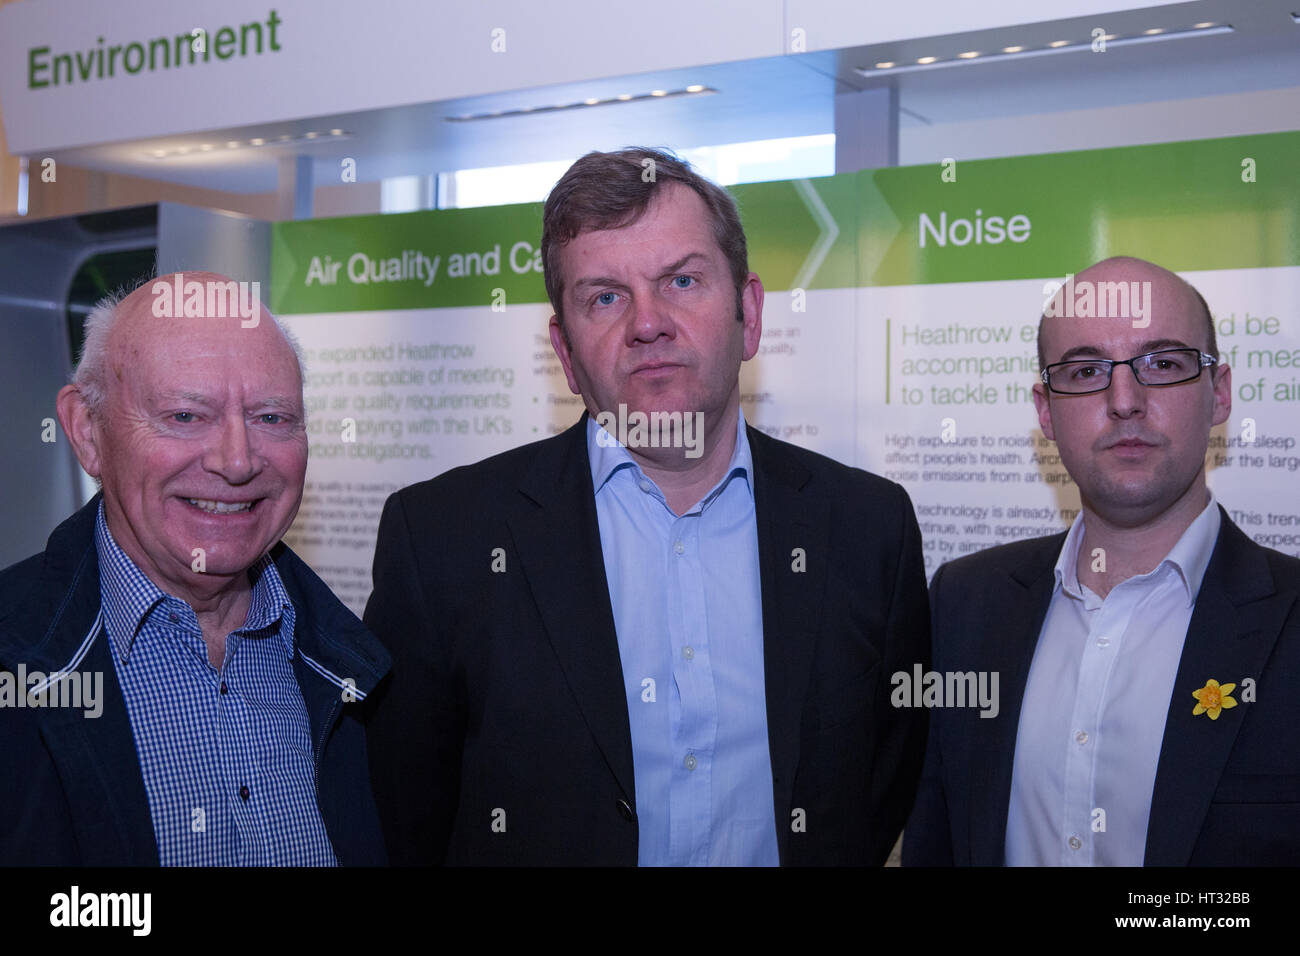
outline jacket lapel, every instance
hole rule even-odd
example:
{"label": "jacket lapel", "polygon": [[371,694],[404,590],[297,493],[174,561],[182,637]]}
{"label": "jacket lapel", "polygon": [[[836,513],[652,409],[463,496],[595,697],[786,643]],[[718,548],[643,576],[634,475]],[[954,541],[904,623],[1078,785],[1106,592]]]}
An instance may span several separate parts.
{"label": "jacket lapel", "polygon": [[[802,712],[806,700],[815,648],[816,630],[821,621],[829,555],[829,508],[827,502],[801,493],[811,475],[796,460],[782,453],[763,433],[746,426],[754,468],[754,493],[760,570],[766,710],[779,850],[782,860],[786,858],[795,771],[798,763]],[[804,570],[796,573],[793,569],[797,548],[804,554]]]}
{"label": "jacket lapel", "polygon": [[1003,569],[993,585],[999,590],[980,605],[1000,609],[997,622],[976,622],[979,632],[987,635],[985,644],[978,651],[978,660],[987,661],[988,670],[999,673],[999,716],[993,719],[974,719],[967,722],[972,729],[969,753],[971,786],[968,831],[971,835],[971,866],[1002,866],[1019,718],[1031,662],[1054,589],[1055,577],[1053,570],[1067,532],[1042,539],[1020,562]]}
{"label": "jacket lapel", "polygon": [[148,802],[125,702],[114,670],[109,639],[96,616],[94,642],[78,669],[82,673],[103,674],[101,715],[93,719],[77,708],[50,708],[42,714],[41,735],[56,766],[64,794],[73,810],[70,819],[81,855],[82,866],[159,866],[158,852]]}
{"label": "jacket lapel", "polygon": [[[1259,679],[1296,596],[1277,591],[1263,549],[1252,542],[1235,526],[1220,505],[1221,527],[1214,553],[1204,575],[1188,630],[1167,715],[1151,804],[1144,865],[1188,866],[1198,836],[1250,703],[1241,704],[1241,681],[1247,677]],[[1197,703],[1192,694],[1212,678],[1223,684],[1238,684],[1232,695],[1240,705],[1222,711],[1216,720],[1193,713]]]}
{"label": "jacket lapel", "polygon": [[507,520],[523,573],[533,595],[549,639],[591,733],[630,804],[636,806],[630,729],[617,637],[605,570],[586,444],[586,413],[560,439],[542,444],[535,462],[519,488],[525,499]]}
{"label": "jacket lapel", "polygon": [[[100,617],[100,583],[93,533],[98,497],[57,528],[48,541],[42,581],[33,591],[32,602],[17,617],[45,630],[39,644],[27,655],[29,672],[41,668],[47,673],[68,668],[75,660],[76,675],[102,675],[101,712],[98,717],[88,717],[84,708],[50,707],[39,710],[40,734],[54,763],[63,792],[73,811],[70,816],[83,865],[158,865],[159,859],[145,788],[124,699],[113,662],[111,645]],[[48,605],[58,602],[52,614]]]}

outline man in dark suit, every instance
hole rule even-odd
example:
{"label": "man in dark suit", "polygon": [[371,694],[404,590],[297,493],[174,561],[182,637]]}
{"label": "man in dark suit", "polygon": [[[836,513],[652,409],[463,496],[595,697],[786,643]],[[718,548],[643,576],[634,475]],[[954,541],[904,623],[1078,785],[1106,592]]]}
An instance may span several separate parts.
{"label": "man in dark suit", "polygon": [[[1033,390],[1041,427],[1079,488],[1083,508],[1069,532],[994,548],[942,565],[931,583],[936,671],[997,671],[1003,696],[996,720],[958,709],[932,713],[925,772],[904,840],[904,865],[1294,865],[1300,858],[1300,633],[1300,561],[1250,541],[1208,492],[1204,468],[1210,429],[1231,415],[1231,370],[1218,362],[1213,322],[1200,293],[1171,272],[1138,259],[1116,258],[1099,263],[1075,277],[1068,309],[1059,292],[1039,325],[1041,383]],[[1098,318],[1096,305],[1122,288],[1129,306]],[[1079,314],[1085,288],[1095,304]]]}
{"label": "man in dark suit", "polygon": [[388,653],[316,575],[280,541],[300,504],[307,454],[300,365],[294,345],[254,297],[247,317],[220,296],[237,287],[227,277],[197,272],[149,281],[123,300],[109,299],[91,312],[76,377],[57,396],[58,418],[81,464],[103,490],[52,532],[45,551],[0,572],[0,865],[375,865],[385,863],[382,836],[366,773],[365,741],[357,707],[388,669]]}
{"label": "man in dark suit", "polygon": [[629,150],[584,156],[559,181],[546,203],[542,249],[554,344],[571,389],[589,410],[568,431],[403,490],[389,499],[381,523],[366,621],[395,654],[393,679],[376,694],[369,733],[375,789],[394,863],[664,865],[882,864],[910,808],[923,749],[924,713],[890,707],[889,676],[928,656],[928,616],[918,528],[905,491],[891,483],[747,428],[739,406],[739,366],[759,348],[763,289],[748,268],[744,234],[729,194],[663,152]]}

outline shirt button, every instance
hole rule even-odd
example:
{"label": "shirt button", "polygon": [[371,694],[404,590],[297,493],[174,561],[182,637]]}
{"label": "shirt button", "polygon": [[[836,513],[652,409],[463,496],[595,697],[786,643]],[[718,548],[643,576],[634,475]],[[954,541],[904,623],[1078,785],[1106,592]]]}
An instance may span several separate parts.
{"label": "shirt button", "polygon": [[650,493],[652,489],[651,484],[647,481],[643,480],[639,482],[639,487],[643,492]]}
{"label": "shirt button", "polygon": [[226,695],[228,692],[228,688],[226,682],[222,681],[220,685],[219,691],[221,695]]}
{"label": "shirt button", "polygon": [[1096,642],[1097,646],[1103,648],[1110,646],[1110,639],[1106,637],[1099,637]]}
{"label": "shirt button", "polygon": [[695,654],[692,646],[685,646],[682,651],[682,656],[687,660],[692,660]]}
{"label": "shirt button", "polygon": [[674,543],[674,550],[676,554],[680,555],[684,553],[685,549],[683,542],[682,543],[680,540]]}
{"label": "shirt button", "polygon": [[683,762],[685,767],[688,771],[692,771],[697,768],[698,763],[697,758],[692,754],[688,754]]}
{"label": "shirt button", "polygon": [[247,785],[241,785],[238,792],[240,797],[243,801],[248,801],[250,796],[250,791]]}
{"label": "shirt button", "polygon": [[1082,845],[1082,841],[1076,836],[1071,836],[1067,842],[1071,849],[1076,850],[1080,849]]}
{"label": "shirt button", "polygon": [[169,622],[174,624],[179,622],[179,618],[177,614],[173,612],[168,614]]}
{"label": "shirt button", "polygon": [[1087,732],[1081,730],[1076,733],[1075,738],[1076,742],[1081,745],[1086,743],[1089,736]]}

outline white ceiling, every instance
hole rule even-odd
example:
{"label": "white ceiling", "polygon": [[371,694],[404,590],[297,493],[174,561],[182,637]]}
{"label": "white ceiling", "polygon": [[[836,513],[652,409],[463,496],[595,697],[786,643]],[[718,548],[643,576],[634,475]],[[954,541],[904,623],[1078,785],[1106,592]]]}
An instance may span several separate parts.
{"label": "white ceiling", "polygon": [[[356,159],[358,180],[575,157],[591,149],[609,149],[633,143],[677,148],[832,132],[834,94],[883,85],[897,87],[903,126],[953,123],[1300,87],[1300,29],[1291,12],[1300,12],[1300,0],[1202,0],[1118,13],[802,55],[785,56],[358,113],[318,117],[287,124],[214,130],[195,136],[68,150],[55,157],[79,166],[237,192],[274,191],[281,157],[298,154],[312,157],[315,183],[336,182],[342,157]],[[1109,47],[1104,54],[1085,51],[984,62],[978,59],[957,67],[868,78],[854,71],[881,61],[912,62],[922,56],[949,57],[966,50],[997,51],[1009,45],[1040,46],[1057,38],[1086,43],[1095,27],[1126,37],[1150,28],[1184,29],[1201,20],[1232,24],[1232,33]],[[448,122],[447,117],[686,87],[698,83],[719,91],[713,95],[678,97],[464,123]],[[200,153],[160,160],[148,155],[154,149],[264,137],[268,141],[335,127],[351,134],[302,144]],[[1208,116],[1204,136],[1223,135]],[[1300,115],[1286,123],[1300,129]]]}

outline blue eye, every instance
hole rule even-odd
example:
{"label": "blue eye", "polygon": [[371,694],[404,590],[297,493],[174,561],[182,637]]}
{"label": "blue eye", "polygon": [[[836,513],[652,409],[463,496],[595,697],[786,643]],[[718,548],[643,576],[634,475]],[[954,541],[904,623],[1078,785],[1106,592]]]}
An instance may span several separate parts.
{"label": "blue eye", "polygon": [[[682,289],[688,288],[695,283],[695,279],[691,276],[685,275],[679,275],[674,278],[673,282],[677,288]],[[684,285],[682,280],[686,280]]]}
{"label": "blue eye", "polygon": [[173,418],[177,421],[183,423],[189,423],[193,421],[194,417],[192,412],[184,411],[173,413]]}
{"label": "blue eye", "polygon": [[277,424],[282,421],[282,417],[276,413],[265,413],[259,417],[265,424]]}
{"label": "blue eye", "polygon": [[616,294],[612,292],[606,292],[599,295],[596,300],[599,305],[611,305],[613,302]]}

